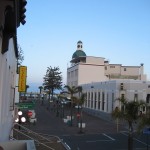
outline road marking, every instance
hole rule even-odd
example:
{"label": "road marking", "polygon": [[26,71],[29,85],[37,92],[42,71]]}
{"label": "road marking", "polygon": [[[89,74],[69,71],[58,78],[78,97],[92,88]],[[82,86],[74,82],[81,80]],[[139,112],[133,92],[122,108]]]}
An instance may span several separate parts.
{"label": "road marking", "polygon": [[108,140],[96,140],[86,141],[86,143],[99,142],[112,141],[116,140],[115,139],[111,137],[104,133],[102,134],[108,138]]}
{"label": "road marking", "polygon": [[[150,145],[147,145],[147,143],[141,141],[135,138],[133,138],[133,139],[146,146],[150,146]],[[121,132],[121,134],[126,135],[124,136],[128,136],[129,135]]]}
{"label": "road marking", "polygon": [[96,142],[100,142],[103,141],[101,142],[105,141],[103,142],[108,141],[113,141],[111,140],[94,140],[92,141],[86,141],[86,143],[91,143]]}
{"label": "road marking", "polygon": [[115,140],[115,139],[109,136],[104,133],[102,134],[113,141]]}

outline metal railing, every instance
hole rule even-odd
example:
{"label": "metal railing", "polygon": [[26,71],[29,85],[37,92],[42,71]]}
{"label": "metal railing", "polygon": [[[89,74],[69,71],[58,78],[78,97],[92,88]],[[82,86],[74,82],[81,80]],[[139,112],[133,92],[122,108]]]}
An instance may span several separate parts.
{"label": "metal railing", "polygon": [[[41,135],[40,134],[33,131],[17,123],[15,123],[13,129],[13,138],[18,140],[22,139],[25,140],[30,139],[35,141],[36,148],[39,150],[41,149],[39,148],[46,150],[46,149],[51,150],[57,150],[54,148],[58,146],[63,148],[62,149],[62,150],[66,150],[67,149],[66,146],[61,139],[57,136],[51,135],[51,136],[49,135],[50,138],[47,138]],[[50,146],[50,144],[52,145],[54,146]]]}

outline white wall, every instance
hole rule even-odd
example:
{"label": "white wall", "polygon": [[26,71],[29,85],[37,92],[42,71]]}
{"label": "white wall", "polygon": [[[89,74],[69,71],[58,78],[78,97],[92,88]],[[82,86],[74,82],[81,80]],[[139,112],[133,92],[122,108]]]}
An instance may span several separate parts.
{"label": "white wall", "polygon": [[[117,106],[119,106],[119,101],[116,101],[116,99],[121,97],[121,94],[124,94],[126,100],[133,101],[136,93],[138,96],[138,100],[144,100],[146,103],[146,98],[147,94],[150,94],[150,82],[146,81],[148,82],[137,80],[112,80],[110,81],[100,82],[94,83],[90,83],[81,85],[83,89],[84,92],[87,93],[87,103],[86,104],[90,103],[90,105],[89,106],[85,105],[85,107],[90,109],[92,110],[96,110],[107,113],[111,113],[113,109]],[[91,107],[91,102],[92,100],[94,105],[95,100],[98,101],[99,101],[98,96],[96,100],[94,96],[94,94],[100,92],[100,101],[101,105],[99,110],[97,105],[96,108]],[[102,110],[102,93],[104,93],[104,100],[105,104],[104,106],[104,110]],[[120,90],[120,83],[123,83],[124,85],[124,90]],[[92,98],[88,96],[88,93],[93,93],[93,100]],[[114,94],[114,98],[113,96]],[[98,106],[98,103],[97,104]]]}
{"label": "white wall", "polygon": [[106,79],[106,77],[104,75],[104,66],[97,65],[93,65],[81,64],[80,66],[79,64],[79,69],[78,74],[79,72],[78,77],[78,84],[80,84],[78,85],[87,83],[96,82],[105,81]]}
{"label": "white wall", "polygon": [[[13,39],[10,39],[9,42],[9,49],[6,53],[2,54],[1,53],[1,45],[0,46],[0,141],[5,141],[9,140],[9,137],[13,123],[13,107],[9,107],[12,106],[13,106],[14,97],[14,93],[16,82],[16,68],[17,66],[16,57],[15,55]],[[0,43],[1,43],[1,39],[0,38]]]}

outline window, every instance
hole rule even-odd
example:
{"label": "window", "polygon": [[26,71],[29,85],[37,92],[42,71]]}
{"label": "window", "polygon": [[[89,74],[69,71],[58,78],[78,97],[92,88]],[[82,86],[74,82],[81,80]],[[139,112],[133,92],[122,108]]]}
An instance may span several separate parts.
{"label": "window", "polygon": [[96,110],[97,100],[97,93],[95,91],[95,99],[94,97],[95,101],[94,107]]}
{"label": "window", "polygon": [[105,66],[105,70],[107,70],[107,66]]}
{"label": "window", "polygon": [[70,78],[70,72],[68,72],[68,78]]}
{"label": "window", "polygon": [[91,100],[93,100],[93,92],[91,92]]}
{"label": "window", "polygon": [[76,69],[75,72],[75,76],[79,75],[78,74],[78,69]]}
{"label": "window", "polygon": [[115,68],[115,66],[110,66],[110,68]]}
{"label": "window", "polygon": [[147,94],[146,101],[146,103],[150,103],[150,94]]}
{"label": "window", "polygon": [[105,103],[104,98],[105,100],[105,96],[103,91],[102,96],[102,109],[104,112]]}
{"label": "window", "polygon": [[73,71],[71,71],[71,77],[73,77]]}
{"label": "window", "polygon": [[97,93],[95,91],[95,100],[97,100]]}
{"label": "window", "polygon": [[100,92],[98,92],[98,108],[100,111]]}
{"label": "window", "polygon": [[138,99],[138,94],[136,94],[138,93],[134,94],[134,101],[137,101]]}
{"label": "window", "polygon": [[91,108],[93,108],[93,92],[91,92]]}
{"label": "window", "polygon": [[98,99],[100,102],[100,92],[98,92]]}
{"label": "window", "polygon": [[121,99],[125,99],[125,98],[124,94],[121,94]]}
{"label": "window", "polygon": [[128,69],[124,68],[124,72],[125,71]]}

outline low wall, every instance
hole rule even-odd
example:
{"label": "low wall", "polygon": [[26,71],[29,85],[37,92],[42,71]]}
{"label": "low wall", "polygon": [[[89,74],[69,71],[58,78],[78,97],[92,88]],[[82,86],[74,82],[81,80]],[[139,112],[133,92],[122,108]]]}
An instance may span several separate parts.
{"label": "low wall", "polygon": [[87,108],[82,109],[85,111],[83,112],[85,112],[92,115],[100,118],[107,121],[112,121],[112,118],[110,113],[108,113],[96,110]]}

